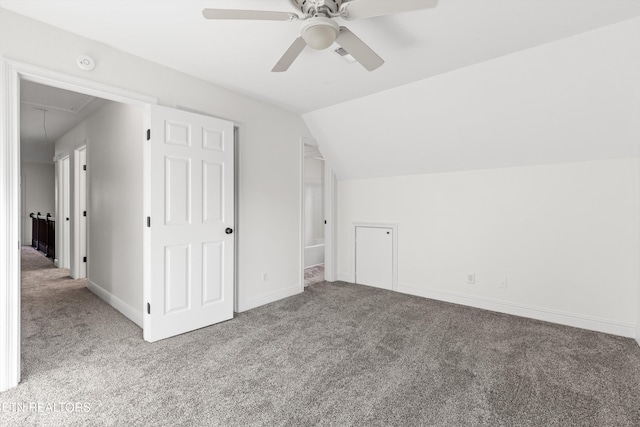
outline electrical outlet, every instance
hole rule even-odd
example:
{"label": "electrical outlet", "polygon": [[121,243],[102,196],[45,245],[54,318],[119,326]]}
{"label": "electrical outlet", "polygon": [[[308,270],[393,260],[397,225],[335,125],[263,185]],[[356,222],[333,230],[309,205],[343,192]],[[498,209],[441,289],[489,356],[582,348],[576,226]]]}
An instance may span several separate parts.
{"label": "electrical outlet", "polygon": [[467,279],[467,284],[473,285],[474,283],[475,285],[476,277],[475,279],[475,274],[468,274]]}
{"label": "electrical outlet", "polygon": [[268,280],[268,274],[265,272],[263,272],[262,275],[262,280],[263,282],[267,282]]}
{"label": "electrical outlet", "polygon": [[507,288],[507,282],[508,284],[507,277],[505,277],[500,281],[499,286],[499,288]]}

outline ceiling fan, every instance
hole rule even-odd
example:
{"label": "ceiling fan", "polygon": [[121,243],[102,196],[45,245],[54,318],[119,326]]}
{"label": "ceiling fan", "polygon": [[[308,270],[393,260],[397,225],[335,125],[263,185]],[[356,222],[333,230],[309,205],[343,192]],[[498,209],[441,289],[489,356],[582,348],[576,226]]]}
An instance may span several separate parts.
{"label": "ceiling fan", "polygon": [[276,72],[286,71],[306,46],[319,50],[327,49],[335,42],[339,45],[369,71],[373,71],[383,64],[384,60],[359,38],[347,28],[339,25],[333,18],[340,17],[346,20],[354,20],[397,13],[421,10],[435,7],[439,0],[290,0],[296,8],[302,12],[303,17],[295,13],[276,11],[209,9],[204,9],[202,13],[206,19],[223,20],[233,20],[306,21],[301,29],[301,34],[287,50],[271,71]]}

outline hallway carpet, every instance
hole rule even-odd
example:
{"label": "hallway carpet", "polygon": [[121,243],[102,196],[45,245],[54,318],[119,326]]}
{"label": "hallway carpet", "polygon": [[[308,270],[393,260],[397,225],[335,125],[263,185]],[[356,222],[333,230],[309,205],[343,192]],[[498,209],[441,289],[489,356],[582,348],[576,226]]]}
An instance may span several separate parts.
{"label": "hallway carpet", "polygon": [[324,281],[324,264],[313,266],[304,269],[304,286],[306,287],[312,284],[320,283],[320,282]]}
{"label": "hallway carpet", "polygon": [[[501,314],[341,282],[310,285],[304,293],[237,315],[233,320],[155,343],[144,343],[140,329],[87,290],[83,281],[72,281],[65,270],[54,269],[46,259],[26,247],[24,251],[23,298],[23,381],[18,388],[0,394],[0,425],[66,425],[151,426],[205,425],[236,426],[422,426],[640,426],[640,347],[630,339]],[[18,404],[40,404],[41,412],[18,411]]]}

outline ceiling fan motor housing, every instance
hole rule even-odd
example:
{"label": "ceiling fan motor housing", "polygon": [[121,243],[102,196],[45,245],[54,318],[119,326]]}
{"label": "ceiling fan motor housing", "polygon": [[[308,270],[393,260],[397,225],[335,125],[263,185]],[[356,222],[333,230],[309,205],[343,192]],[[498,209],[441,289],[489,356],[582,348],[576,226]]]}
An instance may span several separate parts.
{"label": "ceiling fan motor housing", "polygon": [[307,45],[313,49],[322,50],[327,48],[333,44],[338,36],[340,31],[339,25],[332,19],[325,17],[315,17],[309,19],[302,28],[301,35]]}
{"label": "ceiling fan motor housing", "polygon": [[316,13],[321,12],[327,13],[331,15],[337,15],[340,7],[344,0],[291,0],[294,4],[304,15],[309,16],[314,16]]}

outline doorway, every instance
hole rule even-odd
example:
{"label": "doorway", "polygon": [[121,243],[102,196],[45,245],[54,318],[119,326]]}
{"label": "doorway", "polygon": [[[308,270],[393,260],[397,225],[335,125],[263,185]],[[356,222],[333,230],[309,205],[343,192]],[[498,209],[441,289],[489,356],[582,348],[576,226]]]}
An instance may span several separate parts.
{"label": "doorway", "polygon": [[[21,332],[20,246],[24,240],[25,222],[21,217],[22,212],[21,193],[29,183],[24,179],[18,179],[25,170],[20,163],[25,153],[20,151],[20,126],[21,90],[29,83],[34,83],[128,104],[142,110],[139,120],[141,130],[149,121],[147,115],[148,107],[155,99],[102,85],[93,82],[9,60],[2,59],[2,78],[0,84],[2,93],[0,123],[2,129],[0,149],[2,161],[0,165],[0,196],[5,203],[0,211],[0,226],[7,232],[0,248],[0,272],[2,272],[2,286],[0,290],[0,301],[4,315],[0,321],[0,346],[3,350],[0,354],[0,391],[16,386],[20,382]],[[46,127],[45,144],[50,151],[45,153],[43,163],[49,163],[52,170],[48,181],[53,187],[56,174],[52,161],[53,157],[52,128],[47,126],[47,120],[55,110],[42,112],[42,123],[37,129],[43,133]],[[139,143],[144,141],[143,131],[135,137]],[[55,205],[55,186],[50,192]],[[69,171],[72,176],[74,169],[70,164]],[[55,209],[46,212],[55,215]],[[64,236],[64,232],[59,232],[57,236]],[[72,228],[70,238],[74,238]],[[139,163],[136,168],[142,169]],[[70,163],[73,158],[70,153]],[[57,189],[62,194],[62,188]]]}
{"label": "doorway", "polygon": [[306,141],[303,145],[303,227],[304,242],[303,249],[304,287],[325,281],[325,191],[325,160],[317,146]]}
{"label": "doorway", "polygon": [[[0,321],[0,385],[0,391],[17,386],[20,380],[21,331],[20,326],[20,182],[19,115],[21,83],[28,81],[106,99],[124,107],[141,110],[142,114],[129,123],[140,128],[132,134],[136,141],[117,150],[107,144],[89,144],[87,149],[88,193],[99,183],[93,177],[116,172],[117,185],[101,189],[87,203],[88,278],[97,274],[119,274],[135,282],[131,287],[115,279],[127,299],[142,286],[140,301],[123,305],[124,299],[88,280],[87,287],[146,331],[157,330],[168,311],[175,313],[192,312],[191,319],[180,322],[181,330],[171,332],[176,334],[203,327],[201,314],[224,302],[225,311],[233,315],[234,273],[234,172],[233,163],[234,141],[233,122],[225,121],[210,122],[198,115],[156,105],[157,99],[83,79],[2,58],[0,89],[4,96],[0,100],[0,155],[0,197],[8,202],[0,209],[0,227],[8,232],[0,247],[0,271],[2,275],[0,302],[6,310]],[[167,225],[166,214],[171,214],[176,225],[187,225],[198,219],[217,225],[216,236],[223,232],[219,241],[215,236],[202,243],[203,254],[201,259],[224,266],[225,270],[218,275],[212,268],[198,270],[188,257],[192,254],[190,242],[160,244],[158,238],[169,236],[170,232],[160,232],[162,224]],[[151,280],[151,274],[156,268],[167,274],[183,272],[168,278],[177,285],[186,278],[189,285],[161,289],[165,281]],[[123,221],[132,221],[132,226],[125,231],[126,239],[115,236],[108,227]],[[125,251],[113,250],[98,254],[94,249],[124,242]],[[133,207],[140,211],[130,215],[119,211],[111,215],[106,206],[122,208]],[[126,245],[128,236],[140,236],[140,248],[137,252]],[[124,266],[96,271],[96,266],[112,265],[116,256],[126,261]],[[132,177],[123,173],[122,162],[133,160],[136,167],[127,169],[138,175]],[[120,131],[123,126],[106,126],[97,135]],[[97,213],[107,214],[98,227],[91,227]],[[204,287],[206,298],[191,305],[191,296],[201,295]],[[217,161],[214,152],[231,155],[227,160]],[[132,148],[143,152],[139,158],[126,151]],[[132,268],[141,270],[140,277],[130,278]],[[199,168],[197,179],[192,179],[192,165]],[[157,191],[157,183],[165,183],[164,192]],[[148,341],[164,338],[159,333],[152,338],[145,336]],[[201,128],[193,127],[197,120],[203,120]],[[213,193],[202,192],[203,188],[217,190]],[[125,197],[120,203],[112,201],[118,197]],[[218,122],[225,122],[224,129],[217,126]],[[188,197],[180,189],[188,188]],[[161,299],[156,292],[166,292]],[[192,140],[197,134],[202,140]],[[157,149],[156,141],[164,148]],[[174,150],[188,150],[181,154]]]}

